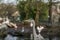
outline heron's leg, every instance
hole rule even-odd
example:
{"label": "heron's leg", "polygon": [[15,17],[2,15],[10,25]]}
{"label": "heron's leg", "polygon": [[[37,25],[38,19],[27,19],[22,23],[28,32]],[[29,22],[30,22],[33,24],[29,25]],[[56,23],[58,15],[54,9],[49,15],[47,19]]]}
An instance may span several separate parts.
{"label": "heron's leg", "polygon": [[33,34],[31,32],[30,38],[31,36],[31,40],[33,40]]}

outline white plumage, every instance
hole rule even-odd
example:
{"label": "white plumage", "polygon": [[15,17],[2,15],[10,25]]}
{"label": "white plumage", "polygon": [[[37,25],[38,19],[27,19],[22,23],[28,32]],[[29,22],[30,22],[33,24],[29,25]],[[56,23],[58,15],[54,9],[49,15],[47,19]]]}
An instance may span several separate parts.
{"label": "white plumage", "polygon": [[24,32],[24,27],[22,27],[22,31],[20,32]]}
{"label": "white plumage", "polygon": [[39,32],[39,34],[42,30],[43,29],[45,28],[42,26],[38,27],[40,26],[37,26],[37,29]]}
{"label": "white plumage", "polygon": [[32,28],[33,24],[32,21],[30,25]]}

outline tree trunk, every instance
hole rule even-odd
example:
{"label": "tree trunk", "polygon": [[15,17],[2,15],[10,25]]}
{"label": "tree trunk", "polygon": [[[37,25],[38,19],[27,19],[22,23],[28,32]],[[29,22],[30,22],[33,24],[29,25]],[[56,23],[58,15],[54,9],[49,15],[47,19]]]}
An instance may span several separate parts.
{"label": "tree trunk", "polygon": [[52,10],[51,12],[52,8],[52,0],[49,0],[49,22],[51,22],[51,18]]}
{"label": "tree trunk", "polygon": [[37,12],[36,15],[35,20],[37,26],[39,22],[39,12]]}
{"label": "tree trunk", "polygon": [[25,19],[28,19],[29,17],[30,10],[28,8],[30,8],[31,2],[31,0],[27,0],[28,7],[27,6],[26,17]]}
{"label": "tree trunk", "polygon": [[40,10],[38,6],[38,2],[36,5],[37,5],[36,17],[35,18],[36,25],[38,25],[39,21],[39,16]]}
{"label": "tree trunk", "polygon": [[36,15],[35,19],[36,25],[39,25],[39,20],[40,10],[41,4],[41,0],[37,1],[36,0],[35,5],[37,10],[36,11]]}
{"label": "tree trunk", "polygon": [[25,18],[27,21],[29,13],[26,13],[26,18]]}

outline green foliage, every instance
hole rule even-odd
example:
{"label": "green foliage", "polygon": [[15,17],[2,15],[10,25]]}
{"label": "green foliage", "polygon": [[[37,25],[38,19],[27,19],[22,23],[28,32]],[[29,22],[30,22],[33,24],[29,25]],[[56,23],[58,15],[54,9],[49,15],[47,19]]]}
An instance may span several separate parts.
{"label": "green foliage", "polygon": [[26,2],[20,2],[19,0],[19,5],[18,3],[17,7],[19,11],[21,16],[20,17],[21,20],[25,20],[24,19],[26,15],[25,10],[24,10]]}
{"label": "green foliage", "polygon": [[47,4],[43,4],[40,10],[41,10],[40,19],[40,21],[47,21],[48,19],[48,12],[49,14],[48,9],[48,5]]}
{"label": "green foliage", "polygon": [[[19,1],[19,5],[18,3],[17,7],[19,11],[21,16],[21,20],[24,20],[27,16],[28,19],[31,18],[35,19],[36,14],[37,10],[37,7],[35,6],[37,6],[35,1],[34,3],[30,1]],[[43,20],[43,21],[48,19],[48,5],[47,4],[43,2],[39,2],[38,5],[38,9],[40,9],[39,20],[39,21]]]}

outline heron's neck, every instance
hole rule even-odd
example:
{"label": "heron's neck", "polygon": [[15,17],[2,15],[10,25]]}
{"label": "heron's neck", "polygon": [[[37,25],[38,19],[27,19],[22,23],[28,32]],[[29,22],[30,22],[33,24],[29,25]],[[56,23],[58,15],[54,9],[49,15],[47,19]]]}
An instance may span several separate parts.
{"label": "heron's neck", "polygon": [[32,19],[33,27],[33,34],[36,35],[35,23],[34,19],[33,21]]}

